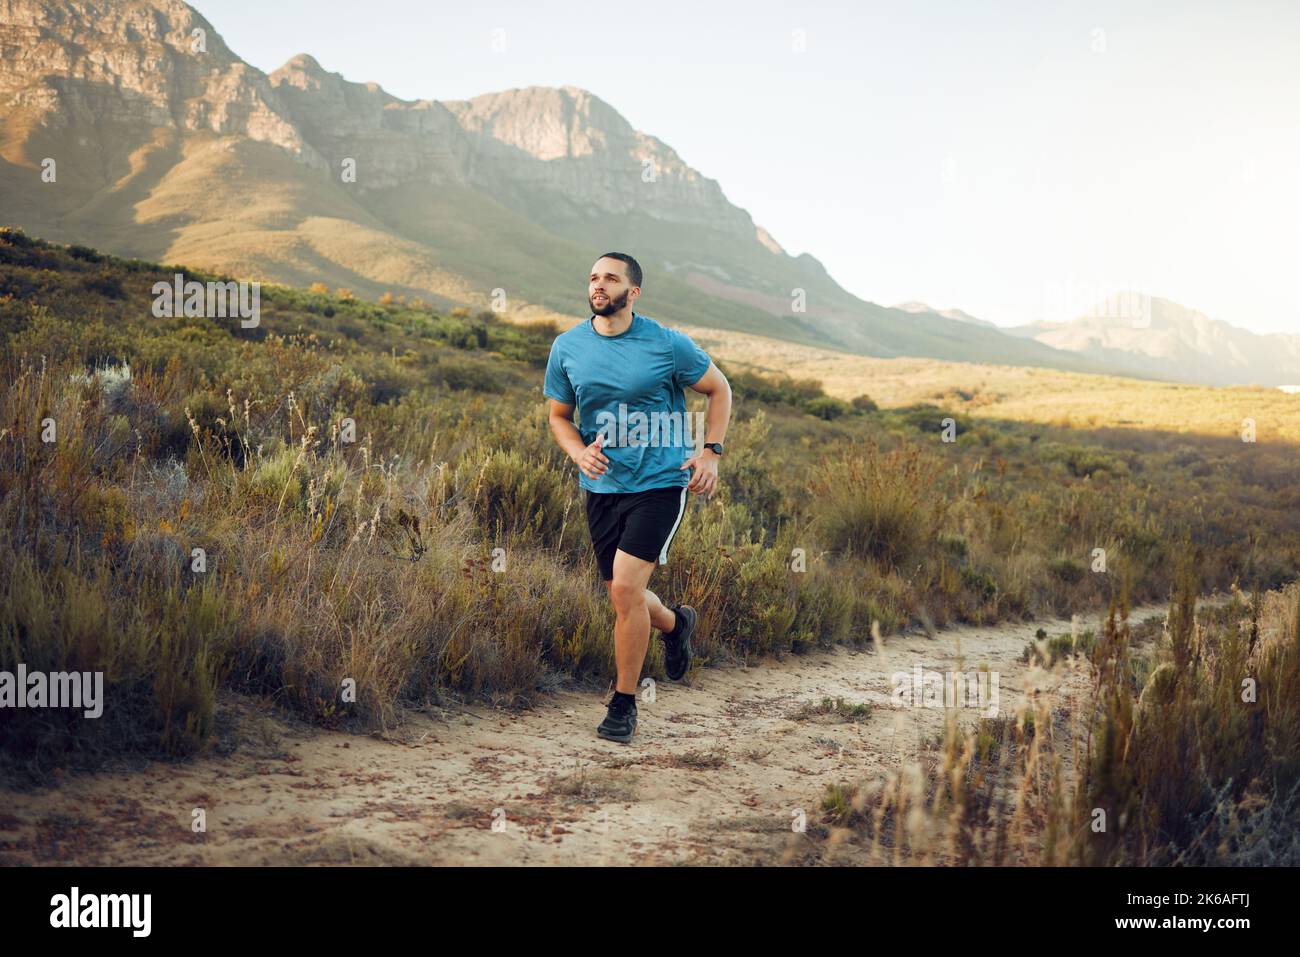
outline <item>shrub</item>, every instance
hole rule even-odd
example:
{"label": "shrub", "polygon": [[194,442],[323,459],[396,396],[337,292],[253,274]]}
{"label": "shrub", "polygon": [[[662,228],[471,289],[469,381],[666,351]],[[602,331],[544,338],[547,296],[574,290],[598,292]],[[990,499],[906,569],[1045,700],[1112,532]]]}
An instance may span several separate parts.
{"label": "shrub", "polygon": [[862,452],[850,452],[837,461],[823,461],[815,470],[809,488],[813,498],[814,528],[828,546],[847,556],[869,557],[890,568],[898,568],[913,562],[925,544],[934,540],[946,509],[944,502],[933,492],[934,484],[915,449],[881,452],[873,445]]}
{"label": "shrub", "polygon": [[68,246],[68,254],[73,258],[92,263],[101,263],[105,258],[95,250],[85,246],[75,244]]}
{"label": "shrub", "polygon": [[108,269],[104,269],[96,273],[86,277],[82,281],[86,291],[113,299],[126,299],[126,293],[119,275]]}
{"label": "shrub", "polygon": [[826,420],[832,420],[849,413],[851,407],[842,400],[826,396],[821,396],[807,401],[805,408],[809,413]]}
{"label": "shrub", "polygon": [[491,451],[484,457],[467,456],[456,470],[454,482],[459,503],[471,511],[489,542],[502,545],[517,539],[544,546],[559,544],[564,527],[579,528],[585,514],[577,500],[576,489],[567,475],[511,449]]}
{"label": "shrub", "polygon": [[1077,560],[1067,556],[1054,558],[1048,565],[1048,570],[1052,577],[1061,582],[1068,585],[1078,584],[1087,575],[1087,568]]}

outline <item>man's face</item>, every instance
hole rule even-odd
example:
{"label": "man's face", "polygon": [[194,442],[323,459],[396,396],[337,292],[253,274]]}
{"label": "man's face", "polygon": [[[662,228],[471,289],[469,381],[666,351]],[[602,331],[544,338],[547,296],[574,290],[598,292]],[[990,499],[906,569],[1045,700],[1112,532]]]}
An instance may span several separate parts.
{"label": "man's face", "polygon": [[626,271],[626,264],[619,260],[607,258],[602,258],[594,264],[590,275],[588,293],[590,310],[594,315],[605,316],[615,315],[628,305],[630,292],[639,288],[629,286]]}

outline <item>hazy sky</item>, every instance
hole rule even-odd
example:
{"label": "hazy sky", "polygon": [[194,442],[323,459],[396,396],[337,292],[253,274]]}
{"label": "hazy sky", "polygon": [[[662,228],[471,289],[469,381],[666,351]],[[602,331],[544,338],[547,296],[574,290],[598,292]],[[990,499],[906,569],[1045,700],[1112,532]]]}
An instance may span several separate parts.
{"label": "hazy sky", "polygon": [[[882,304],[917,299],[1008,324],[1081,313],[1099,296],[1127,287],[1170,299],[1256,331],[1300,332],[1300,2],[893,2],[889,3],[519,2],[421,0],[200,0],[196,4],[239,56],[268,72],[302,51],[353,81],[374,81],[401,98],[457,99],[527,85],[579,85],[608,101],[638,129],[663,139],[794,254],[810,251],[850,292]],[[493,31],[503,30],[504,50],[493,52]]]}

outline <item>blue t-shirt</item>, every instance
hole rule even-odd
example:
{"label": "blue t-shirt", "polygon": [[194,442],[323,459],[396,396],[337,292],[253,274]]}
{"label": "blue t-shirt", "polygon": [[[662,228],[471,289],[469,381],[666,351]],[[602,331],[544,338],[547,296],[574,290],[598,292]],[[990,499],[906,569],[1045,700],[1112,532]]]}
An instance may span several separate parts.
{"label": "blue t-shirt", "polygon": [[688,485],[692,470],[680,468],[703,439],[703,415],[688,422],[684,388],[699,381],[710,368],[710,357],[687,335],[634,312],[632,322],[621,335],[603,336],[594,329],[594,317],[557,336],[552,345],[544,380],[543,395],[577,408],[577,426],[585,444],[591,444],[599,433],[605,433],[601,451],[609,458],[607,471],[595,481],[579,472],[580,487],[593,492],[637,492],[655,488],[678,487]]}

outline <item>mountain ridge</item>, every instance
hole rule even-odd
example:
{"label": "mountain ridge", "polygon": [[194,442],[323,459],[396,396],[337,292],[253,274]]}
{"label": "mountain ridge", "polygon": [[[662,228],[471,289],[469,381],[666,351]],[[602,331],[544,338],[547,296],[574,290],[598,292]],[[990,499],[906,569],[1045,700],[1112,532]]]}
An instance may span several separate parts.
{"label": "mountain ridge", "polygon": [[1161,297],[1147,296],[1127,291],[1116,293],[1093,306],[1082,316],[1063,322],[1038,322],[1007,328],[1003,331],[1115,365],[1155,371],[1158,377],[1189,373],[1197,381],[1220,385],[1245,384],[1244,376],[1265,371],[1253,384],[1278,386],[1300,383],[1300,335],[1281,333],[1256,333]]}
{"label": "mountain ridge", "polygon": [[[743,209],[728,202],[720,184],[693,169],[664,141],[635,129],[608,102],[581,87],[521,87],[460,100],[400,99],[373,82],[352,82],[303,51],[267,74],[241,60],[201,13],[179,0],[0,0],[0,197],[14,224],[57,241],[84,242],[121,253],[302,285],[322,280],[374,298],[386,291],[448,305],[487,307],[503,293],[515,319],[577,317],[585,310],[581,277],[592,257],[609,248],[633,250],[647,270],[646,297],[666,319],[870,355],[925,357],[1041,366],[1087,372],[1113,371],[1108,354],[1058,348],[1034,335],[1008,336],[994,325],[953,310],[911,312],[858,299],[839,286],[813,254],[791,255]],[[40,165],[47,156],[58,161],[59,184],[39,184]]]}

